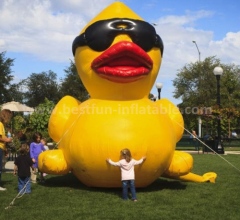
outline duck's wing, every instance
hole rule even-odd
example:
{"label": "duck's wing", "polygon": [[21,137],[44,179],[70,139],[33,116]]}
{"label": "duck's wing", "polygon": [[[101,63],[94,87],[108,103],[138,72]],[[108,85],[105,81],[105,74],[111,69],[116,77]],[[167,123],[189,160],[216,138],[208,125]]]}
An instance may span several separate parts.
{"label": "duck's wing", "polygon": [[77,109],[81,102],[74,98],[70,96],[65,96],[60,100],[53,110],[49,120],[48,129],[50,137],[56,142],[58,142],[62,136],[63,135],[66,123],[70,116],[71,116],[72,112],[76,112],[76,107]]}
{"label": "duck's wing", "polygon": [[172,121],[172,123],[176,136],[176,143],[181,139],[184,131],[184,121],[182,115],[177,106],[176,106],[171,102],[167,99],[161,99],[157,101],[157,103],[160,107],[160,111],[165,114],[169,114],[168,115]]}

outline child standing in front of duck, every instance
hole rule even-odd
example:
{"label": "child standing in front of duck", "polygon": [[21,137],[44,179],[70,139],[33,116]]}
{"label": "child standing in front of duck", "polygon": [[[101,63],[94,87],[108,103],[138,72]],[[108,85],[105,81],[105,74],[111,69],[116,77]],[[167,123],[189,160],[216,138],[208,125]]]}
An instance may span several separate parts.
{"label": "child standing in front of duck", "polygon": [[[41,142],[42,136],[42,134],[38,132],[36,132],[33,136],[33,141],[30,145],[30,158],[31,156],[33,163],[34,161],[34,171],[31,175],[31,181],[34,183],[36,183],[37,177],[36,173],[38,172],[38,160],[39,154],[45,150],[43,143]],[[40,172],[40,182],[43,182],[44,180],[43,174],[44,173]]]}
{"label": "child standing in front of duck", "polygon": [[136,160],[132,158],[130,150],[126,148],[126,149],[121,150],[120,155],[121,153],[121,160],[117,162],[113,162],[111,159],[107,159],[107,162],[112,165],[115,166],[119,166],[121,170],[121,174],[122,190],[122,196],[124,200],[127,200],[128,198],[128,186],[130,186],[130,188],[132,199],[135,203],[137,200],[135,186],[135,177],[134,166],[142,163],[145,161],[146,157],[142,157],[140,160]]}

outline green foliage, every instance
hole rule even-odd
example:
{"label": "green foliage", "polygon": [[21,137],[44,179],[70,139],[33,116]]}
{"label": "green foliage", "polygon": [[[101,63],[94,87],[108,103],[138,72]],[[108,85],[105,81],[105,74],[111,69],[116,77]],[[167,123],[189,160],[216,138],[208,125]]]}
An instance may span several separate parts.
{"label": "green foliage", "polygon": [[18,131],[23,129],[26,128],[27,124],[26,117],[25,119],[22,115],[18,114],[19,115],[14,116],[12,120],[13,120],[13,127],[14,131]]}
{"label": "green foliage", "polygon": [[[239,171],[226,162],[226,160],[239,169],[240,165],[239,155],[223,155],[223,159],[215,155],[210,154],[200,155],[193,155],[194,161],[193,173],[202,174],[211,171],[216,172],[218,176],[215,184],[211,183],[202,183],[182,182],[163,178],[159,178],[149,186],[145,188],[138,188],[137,191],[138,202],[122,201],[120,188],[94,188],[85,186],[78,181],[71,173],[63,176],[47,175],[45,184],[32,184],[32,194],[26,195],[14,200],[14,205],[7,209],[5,209],[17,195],[17,178],[10,173],[2,174],[3,186],[7,188],[7,192],[1,192],[0,201],[1,210],[0,215],[0,219],[7,220],[22,220],[29,219],[40,220],[44,219],[55,220],[64,220],[68,219],[77,220],[99,220],[97,219],[116,220],[120,219],[129,220],[141,219],[158,220],[176,220],[191,219],[196,220],[205,219],[214,220],[221,219],[234,220],[239,219],[240,192],[239,187]],[[37,200],[37,206],[33,207]]]}
{"label": "green foliage", "polygon": [[10,152],[15,153],[20,149],[21,145],[21,143],[18,137],[16,136],[14,136],[11,144],[9,144],[9,148]]}
{"label": "green foliage", "polygon": [[38,105],[35,109],[35,111],[31,114],[29,122],[31,127],[32,131],[36,132],[37,131],[42,133],[42,135],[48,139],[49,139],[48,130],[48,123],[50,116],[51,113],[54,107],[54,103],[53,102],[48,100],[49,99],[45,99],[43,103]]}
{"label": "green foliage", "polygon": [[77,72],[77,70],[75,64],[71,61],[70,65],[66,70],[65,68],[66,77],[63,79],[61,79],[61,83],[60,90],[61,97],[68,95],[72,96],[81,101],[86,101],[84,100],[88,99],[88,93],[83,84]]}
{"label": "green foliage", "polygon": [[23,102],[24,100],[24,92],[21,90],[23,90],[23,86],[22,83],[17,83],[19,84],[11,84],[9,88],[8,93],[10,95],[11,99],[11,101],[14,100],[16,100],[21,103],[25,103]]}
{"label": "green foliage", "polygon": [[27,99],[26,103],[28,106],[35,107],[44,102],[45,98],[55,103],[59,100],[58,88],[57,77],[56,73],[55,73],[51,71],[47,71],[49,72],[36,73],[32,73],[27,79],[22,81],[22,83],[27,89],[24,94],[26,101]]}
{"label": "green foliage", "polygon": [[9,92],[9,90],[11,86],[11,82],[13,79],[14,78],[12,74],[11,67],[13,64],[14,59],[6,58],[5,56],[6,52],[2,52],[1,54],[0,52],[0,89],[1,93],[0,98],[0,104],[14,100],[11,98],[13,98]]}
{"label": "green foliage", "polygon": [[[185,127],[190,130],[191,129],[197,130],[198,124],[198,117],[201,116],[202,123],[204,130],[204,134],[208,133],[215,134],[217,125],[216,120],[220,115],[222,121],[221,125],[222,127],[222,132],[225,134],[229,133],[229,120],[231,120],[231,127],[240,129],[240,125],[236,119],[239,115],[237,112],[240,107],[240,74],[239,76],[240,67],[233,64],[222,64],[219,59],[212,57],[208,57],[203,61],[194,63],[186,64],[183,68],[178,71],[176,79],[173,80],[173,85],[175,86],[174,97],[182,99],[182,103],[178,106],[182,112],[184,117]],[[213,73],[213,69],[217,66],[221,66],[223,69],[223,74],[220,79],[221,89],[221,109],[226,109],[223,111],[219,111],[219,106],[216,105],[217,97],[217,81],[215,76]],[[232,118],[228,116],[232,114]],[[229,109],[236,109],[233,111]]]}

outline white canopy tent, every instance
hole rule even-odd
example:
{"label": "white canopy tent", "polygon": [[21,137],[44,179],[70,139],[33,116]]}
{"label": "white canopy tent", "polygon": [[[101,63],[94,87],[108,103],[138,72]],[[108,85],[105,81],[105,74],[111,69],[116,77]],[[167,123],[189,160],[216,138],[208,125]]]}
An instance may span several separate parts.
{"label": "white canopy tent", "polygon": [[12,101],[10,102],[8,102],[4,104],[2,104],[1,109],[8,109],[14,112],[34,112],[34,108],[32,108],[18,102]]}
{"label": "white canopy tent", "polygon": [[[1,110],[6,109],[8,109],[14,113],[15,112],[24,112],[22,113],[28,112],[30,115],[33,111],[34,113],[34,108],[32,108],[23,104],[19,103],[20,102],[10,101],[12,102],[8,102],[1,105]],[[13,124],[13,120],[11,123],[11,130],[13,133],[14,128]]]}

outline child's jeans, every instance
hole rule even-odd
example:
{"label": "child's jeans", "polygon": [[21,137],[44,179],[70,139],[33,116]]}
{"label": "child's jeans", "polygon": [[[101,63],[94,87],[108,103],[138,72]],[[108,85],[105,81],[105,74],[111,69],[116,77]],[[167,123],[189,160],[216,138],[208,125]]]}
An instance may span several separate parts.
{"label": "child's jeans", "polygon": [[[22,193],[20,194],[27,193],[31,193],[31,184],[30,177],[18,177],[18,191]],[[22,188],[26,187],[25,188],[25,189]]]}
{"label": "child's jeans", "polygon": [[136,196],[135,184],[135,180],[123,180],[122,183],[122,196],[124,200],[127,200],[128,198],[128,186],[130,186],[131,196],[132,194],[132,200],[136,200],[137,199]]}

